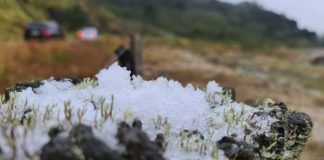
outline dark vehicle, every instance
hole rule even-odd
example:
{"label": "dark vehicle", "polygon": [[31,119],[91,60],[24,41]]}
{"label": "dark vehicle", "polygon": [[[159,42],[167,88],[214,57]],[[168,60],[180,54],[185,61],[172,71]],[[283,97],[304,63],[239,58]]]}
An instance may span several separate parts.
{"label": "dark vehicle", "polygon": [[46,22],[36,23],[32,23],[28,25],[25,27],[24,36],[25,40],[30,40],[35,39],[39,40],[58,39],[63,38],[63,33],[60,27],[56,22],[52,21],[48,21]]}

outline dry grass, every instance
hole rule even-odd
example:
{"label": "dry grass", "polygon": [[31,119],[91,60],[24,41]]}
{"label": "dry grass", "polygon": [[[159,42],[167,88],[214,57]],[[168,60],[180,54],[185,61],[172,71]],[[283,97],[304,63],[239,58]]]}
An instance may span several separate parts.
{"label": "dry grass", "polygon": [[67,76],[84,77],[92,76],[107,64],[113,55],[113,51],[119,44],[126,44],[127,40],[124,38],[113,37],[111,38],[106,38],[99,41],[92,42],[72,41],[61,41],[39,42],[16,42],[0,43],[0,90],[2,91],[7,87],[13,85],[18,82],[29,81],[36,79],[41,79],[48,78],[52,76],[57,77]]}

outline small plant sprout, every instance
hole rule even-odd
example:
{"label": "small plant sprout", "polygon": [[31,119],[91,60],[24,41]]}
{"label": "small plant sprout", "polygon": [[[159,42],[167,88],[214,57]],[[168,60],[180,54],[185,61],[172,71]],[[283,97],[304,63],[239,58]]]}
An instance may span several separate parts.
{"label": "small plant sprout", "polygon": [[12,159],[16,159],[17,155],[17,146],[16,141],[15,128],[13,127],[4,127],[6,128],[2,128],[2,134],[6,140],[8,145],[10,148],[12,152]]}
{"label": "small plant sprout", "polygon": [[211,157],[216,160],[218,159],[219,155],[219,150],[216,145],[213,145],[212,148],[211,153]]}
{"label": "small plant sprout", "polygon": [[111,103],[109,105],[105,103],[105,99],[103,98],[99,98],[99,103],[101,116],[105,122],[109,117],[112,121],[113,119],[113,109],[114,101],[114,97],[112,94],[111,99]]}
{"label": "small plant sprout", "polygon": [[207,120],[206,124],[211,128],[214,129],[220,129],[223,125],[224,124],[218,123],[212,118],[214,117],[208,117]]}
{"label": "small plant sprout", "polygon": [[7,112],[7,118],[6,123],[9,124],[13,124],[11,125],[16,126],[20,124],[20,119],[16,110],[9,110],[11,111]]}
{"label": "small plant sprout", "polygon": [[83,122],[82,121],[82,117],[83,118],[87,110],[87,108],[85,107],[81,108],[83,109],[78,108],[77,113],[79,123]]}
{"label": "small plant sprout", "polygon": [[72,123],[72,113],[73,109],[71,105],[71,102],[69,101],[65,103],[64,104],[64,112],[65,118],[71,125]]}
{"label": "small plant sprout", "polygon": [[100,110],[101,116],[105,121],[108,117],[108,112],[109,106],[104,102],[106,101],[104,97],[100,97],[98,101],[98,103]]}
{"label": "small plant sprout", "polygon": [[245,105],[243,104],[241,104],[241,108],[242,108],[239,116],[240,118],[240,120],[241,124],[240,122],[241,128],[243,128],[245,120],[244,118],[245,112]]}
{"label": "small plant sprout", "polygon": [[1,107],[1,103],[5,101],[5,95],[1,95],[0,93],[0,105]]}
{"label": "small plant sprout", "polygon": [[84,80],[83,78],[83,81],[77,85],[77,88],[80,89],[85,89],[85,88],[98,86],[98,82],[94,79],[89,78],[85,78]]}
{"label": "small plant sprout", "polygon": [[114,95],[112,95],[111,98],[111,102],[110,107],[109,116],[111,119],[112,120],[113,120],[113,116],[114,102]]}
{"label": "small plant sprout", "polygon": [[229,123],[229,121],[230,117],[229,119],[230,116],[228,111],[224,111],[226,110],[224,108],[223,115],[223,119],[225,123]]}
{"label": "small plant sprout", "polygon": [[164,135],[167,140],[171,135],[171,133],[172,127],[170,123],[169,123],[167,118],[164,118],[159,115],[155,118],[157,119],[153,119],[153,124],[155,129],[158,130],[162,130],[164,131]]}
{"label": "small plant sprout", "polygon": [[15,101],[17,96],[16,92],[10,92],[9,95],[10,99],[9,97],[8,107],[9,105],[8,109],[13,110],[15,107]]}
{"label": "small plant sprout", "polygon": [[51,119],[53,115],[53,108],[54,110],[55,106],[50,107],[48,106],[47,105],[44,113],[43,116],[43,122],[47,121]]}
{"label": "small plant sprout", "polygon": [[[21,120],[21,121],[23,124],[25,128],[34,129],[36,127],[37,121],[37,116],[38,118],[37,113],[38,113],[36,108],[34,106],[31,110],[30,108],[30,114],[28,116],[24,115]],[[45,122],[45,120],[42,121]]]}
{"label": "small plant sprout", "polygon": [[217,100],[216,102],[215,95],[216,97],[217,93],[210,93],[206,96],[208,97],[206,98],[208,103],[212,106],[217,105]]}
{"label": "small plant sprout", "polygon": [[60,114],[61,110],[59,108],[57,112],[56,119],[59,123],[60,121]]}
{"label": "small plant sprout", "polygon": [[264,100],[261,104],[260,103],[258,107],[260,110],[264,110],[264,109],[269,107],[273,105],[274,104],[276,103],[271,99],[267,98],[269,99]]}
{"label": "small plant sprout", "polygon": [[153,119],[153,122],[155,129],[160,129],[168,123],[167,118],[162,118],[159,114],[156,119]]}
{"label": "small plant sprout", "polygon": [[162,118],[159,114],[156,119],[153,119],[153,122],[155,129],[160,129],[160,128],[162,124]]}
{"label": "small plant sprout", "polygon": [[228,91],[224,91],[220,94],[218,94],[222,97],[220,105],[228,105],[231,101],[232,103],[232,97],[231,99],[232,96],[230,92]]}
{"label": "small plant sprout", "polygon": [[135,120],[135,117],[133,113],[128,109],[125,109],[124,113],[123,111],[123,120],[129,122],[133,120],[134,118]]}
{"label": "small plant sprout", "polygon": [[98,128],[98,120],[97,119],[98,115],[98,111],[96,109],[94,119],[94,127],[97,128]]}
{"label": "small plant sprout", "polygon": [[[87,99],[87,101],[91,103],[93,105],[94,109],[95,110],[99,109],[99,108],[96,103],[94,99],[94,95],[92,93],[90,97],[90,98]],[[100,97],[98,101],[100,102],[100,98],[102,98],[104,97]]]}
{"label": "small plant sprout", "polygon": [[232,98],[231,92],[227,90],[223,90],[225,91],[219,92],[209,93],[207,96],[207,102],[212,106],[224,105],[228,105],[229,103],[233,101]]}
{"label": "small plant sprout", "polygon": [[[228,110],[225,108],[224,107],[223,114],[223,119],[224,121],[227,125],[227,135],[230,135],[230,131],[233,127],[237,127],[240,126],[242,128],[244,125],[245,119],[244,115],[245,115],[244,107],[243,106],[240,112],[235,111],[232,107]],[[206,124],[210,124],[211,123],[209,119],[209,122]]]}
{"label": "small plant sprout", "polygon": [[215,130],[213,130],[211,134],[209,134],[207,139],[202,141],[202,143],[200,147],[199,153],[202,154],[206,154],[209,144],[210,146],[211,140],[215,132]]}
{"label": "small plant sprout", "polygon": [[206,155],[206,154],[208,150],[208,146],[210,146],[212,137],[213,137],[214,133],[214,131],[208,135],[208,137],[206,140],[204,137],[199,131],[195,130],[192,131],[188,130],[183,130],[179,132],[180,138],[180,146],[184,151],[189,152],[193,152],[197,153],[201,155]]}
{"label": "small plant sprout", "polygon": [[169,139],[171,135],[171,132],[172,128],[171,124],[167,122],[164,126],[164,135],[166,139]]}
{"label": "small plant sprout", "polygon": [[100,109],[101,117],[102,117],[104,121],[108,119],[109,117],[109,107],[110,109],[109,105],[105,104],[103,105],[101,105]]}
{"label": "small plant sprout", "polygon": [[228,94],[228,92],[216,92],[212,93],[209,93],[207,96],[207,102],[212,106],[226,105],[230,103],[232,101],[231,99],[231,95]]}

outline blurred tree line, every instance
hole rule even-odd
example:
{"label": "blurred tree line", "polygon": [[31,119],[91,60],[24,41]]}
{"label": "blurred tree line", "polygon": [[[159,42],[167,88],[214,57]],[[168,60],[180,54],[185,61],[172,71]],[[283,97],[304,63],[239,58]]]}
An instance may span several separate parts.
{"label": "blurred tree line", "polygon": [[317,37],[315,33],[307,30],[298,28],[296,21],[289,19],[283,15],[277,14],[264,9],[256,3],[242,3],[237,5],[211,0],[174,0],[170,1],[164,0],[107,0],[106,4],[111,11],[122,18],[135,21],[140,21],[149,26],[154,26],[172,34],[177,35],[194,38],[199,38],[215,40],[225,42],[235,42],[247,47],[259,46],[263,44],[299,46],[304,46],[313,44],[317,41]]}
{"label": "blurred tree line", "polygon": [[256,3],[243,3],[235,5],[214,0],[68,0],[70,1],[62,0],[49,1],[37,0],[0,0],[0,23],[5,25],[0,25],[0,37],[9,37],[16,34],[8,34],[18,32],[22,26],[32,21],[38,21],[42,20],[53,19],[62,24],[67,32],[74,31],[80,27],[86,25],[92,25],[96,26],[102,31],[107,31],[120,34],[132,32],[141,32],[144,34],[157,35],[161,36],[166,35],[179,36],[197,39],[204,39],[229,43],[237,43],[247,48],[257,46],[267,45],[276,46],[284,45],[293,46],[305,46],[314,45],[318,39],[315,33],[304,29],[299,29],[296,22],[282,15],[271,12],[264,9]]}

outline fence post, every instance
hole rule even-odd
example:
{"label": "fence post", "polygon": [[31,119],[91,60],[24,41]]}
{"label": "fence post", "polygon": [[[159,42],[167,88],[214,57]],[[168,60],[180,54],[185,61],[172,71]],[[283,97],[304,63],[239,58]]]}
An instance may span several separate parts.
{"label": "fence post", "polygon": [[141,42],[141,38],[139,34],[132,34],[130,37],[130,44],[131,52],[132,52],[134,56],[135,66],[135,73],[136,71],[135,75],[142,75],[142,53]]}

